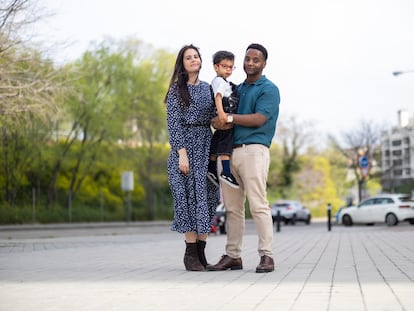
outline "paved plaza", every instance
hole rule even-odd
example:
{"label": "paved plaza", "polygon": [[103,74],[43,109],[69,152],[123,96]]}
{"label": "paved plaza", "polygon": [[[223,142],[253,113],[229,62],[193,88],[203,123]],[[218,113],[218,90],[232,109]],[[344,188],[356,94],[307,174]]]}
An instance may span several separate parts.
{"label": "paved plaza", "polygon": [[[276,266],[275,272],[266,274],[255,274],[255,268],[259,261],[254,225],[248,220],[242,255],[244,270],[209,272],[186,272],[182,260],[185,247],[182,235],[169,231],[169,222],[116,224],[58,225],[40,226],[0,226],[0,311],[22,311],[83,310],[87,311],[124,310],[267,310],[316,310],[375,311],[414,310],[414,225],[402,224],[395,227],[377,226],[356,226],[349,228],[334,225],[329,232],[325,223],[315,222],[308,226],[300,223],[295,226],[282,226],[280,232],[275,232],[274,247]],[[226,235],[210,235],[207,246],[207,258],[210,263],[217,263],[224,251]]]}

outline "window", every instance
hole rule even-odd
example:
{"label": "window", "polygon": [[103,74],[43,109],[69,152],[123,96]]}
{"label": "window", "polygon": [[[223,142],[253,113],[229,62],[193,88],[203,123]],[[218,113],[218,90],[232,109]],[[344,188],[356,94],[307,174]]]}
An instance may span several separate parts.
{"label": "window", "polygon": [[393,166],[401,166],[402,164],[402,160],[400,159],[396,160],[393,160]]}
{"label": "window", "polygon": [[402,176],[402,170],[400,169],[396,170],[393,171],[394,176]]}
{"label": "window", "polygon": [[360,207],[369,206],[375,204],[375,199],[369,199],[363,202],[359,205]]}
{"label": "window", "polygon": [[396,141],[392,141],[392,146],[399,146],[403,143],[402,142],[401,140],[394,140]]}
{"label": "window", "polygon": [[375,200],[375,204],[383,205],[384,204],[390,204],[394,203],[392,199],[388,198],[378,198],[376,199]]}
{"label": "window", "polygon": [[402,202],[414,202],[414,200],[412,200],[410,196],[405,196],[397,198]]}

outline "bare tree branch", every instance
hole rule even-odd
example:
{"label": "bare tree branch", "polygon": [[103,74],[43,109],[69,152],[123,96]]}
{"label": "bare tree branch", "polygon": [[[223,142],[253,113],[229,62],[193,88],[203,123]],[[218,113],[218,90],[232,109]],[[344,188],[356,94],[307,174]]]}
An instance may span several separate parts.
{"label": "bare tree branch", "polygon": [[358,187],[359,200],[362,200],[363,185],[366,177],[361,174],[359,162],[361,156],[365,156],[369,159],[368,176],[371,169],[375,164],[375,156],[379,147],[381,128],[377,125],[370,121],[361,121],[360,125],[358,128],[342,133],[342,137],[343,145],[341,145],[335,137],[329,135],[329,139],[332,145],[340,152],[341,152],[348,161],[348,169],[353,171]]}
{"label": "bare tree branch", "polygon": [[48,59],[43,59],[39,51],[35,50],[27,44],[23,44],[24,40],[20,39],[25,35],[24,30],[30,25],[40,20],[42,15],[36,1],[30,0],[0,0],[0,114],[3,118],[8,117],[24,121],[28,117],[28,113],[35,115],[41,118],[48,118],[56,113],[58,109],[58,102],[65,89],[60,70],[55,69],[53,64]]}

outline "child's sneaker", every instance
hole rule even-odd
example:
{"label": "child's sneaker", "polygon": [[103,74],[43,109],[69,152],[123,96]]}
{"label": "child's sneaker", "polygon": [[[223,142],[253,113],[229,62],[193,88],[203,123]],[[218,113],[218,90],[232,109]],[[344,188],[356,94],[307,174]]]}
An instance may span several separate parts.
{"label": "child's sneaker", "polygon": [[217,187],[219,186],[219,181],[216,174],[212,172],[208,171],[207,176],[210,181]]}
{"label": "child's sneaker", "polygon": [[238,189],[239,188],[239,184],[238,183],[232,174],[228,175],[226,175],[223,173],[221,173],[220,176],[220,180],[222,181],[231,187],[234,188]]}

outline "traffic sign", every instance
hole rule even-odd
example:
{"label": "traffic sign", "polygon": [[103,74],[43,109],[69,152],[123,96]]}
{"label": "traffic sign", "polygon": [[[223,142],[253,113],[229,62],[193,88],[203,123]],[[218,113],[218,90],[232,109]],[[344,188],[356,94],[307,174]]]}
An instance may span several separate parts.
{"label": "traffic sign", "polygon": [[121,184],[121,189],[124,191],[133,191],[134,189],[133,171],[125,171],[122,173]]}
{"label": "traffic sign", "polygon": [[363,168],[367,168],[369,166],[369,162],[368,158],[369,157],[364,156],[360,157],[359,162],[360,167]]}

